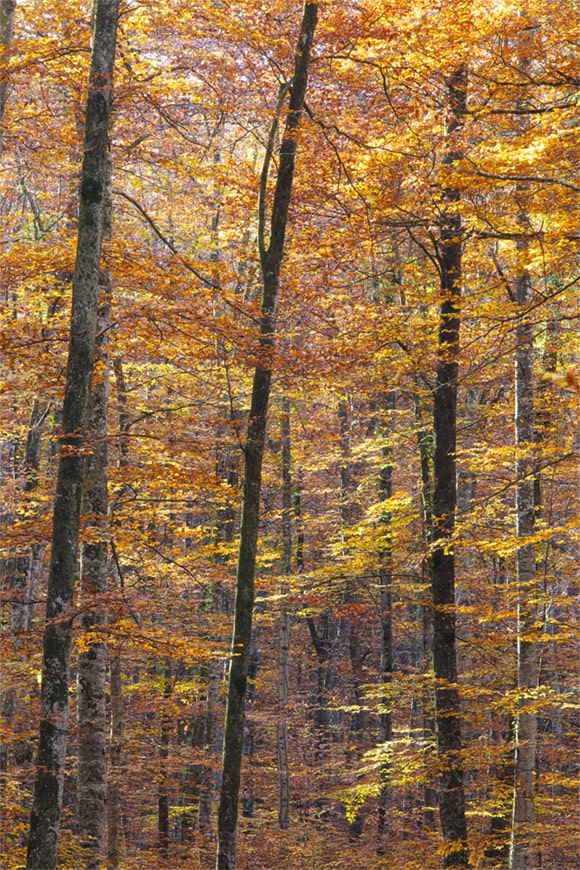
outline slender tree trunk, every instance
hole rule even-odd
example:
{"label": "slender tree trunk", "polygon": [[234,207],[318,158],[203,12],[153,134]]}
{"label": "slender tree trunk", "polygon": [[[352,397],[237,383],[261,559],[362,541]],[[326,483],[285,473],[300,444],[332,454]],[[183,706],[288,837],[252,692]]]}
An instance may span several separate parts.
{"label": "slender tree trunk", "polygon": [[[107,833],[107,860],[112,870],[118,870],[120,859],[122,750],[124,731],[121,649],[118,647],[113,650],[109,649],[110,734],[107,779],[106,827]],[[129,422],[127,407],[127,392],[121,358],[114,357],[113,364],[119,407],[119,452],[118,467],[125,468],[128,462],[128,436]],[[119,582],[122,588],[124,581],[118,564]]]}
{"label": "slender tree trunk", "polygon": [[170,662],[166,661],[162,669],[163,704],[162,708],[159,750],[158,797],[158,844],[160,857],[163,861],[167,861],[169,854],[169,777],[167,763],[169,754],[170,734],[171,721],[167,709],[167,705],[171,697],[172,689],[171,669]]}
{"label": "slender tree trunk", "polygon": [[[438,356],[434,402],[434,432],[435,436],[433,509],[434,517],[434,546],[432,558],[433,638],[437,739],[441,770],[439,786],[439,803],[440,821],[445,849],[445,866],[468,866],[467,834],[461,751],[460,705],[457,681],[455,590],[455,559],[451,542],[455,525],[456,489],[457,388],[462,270],[462,237],[461,216],[452,206],[460,199],[459,191],[447,189],[443,192],[447,208],[443,215],[440,247],[441,293]],[[461,126],[466,112],[467,70],[461,65],[447,80],[449,111],[447,126],[448,146],[443,162],[451,166],[462,154],[451,145],[451,138]]]}
{"label": "slender tree trunk", "polygon": [[[515,748],[514,791],[510,853],[510,870],[530,870],[534,865],[533,835],[537,741],[537,713],[533,710],[525,710],[538,687],[539,665],[538,661],[537,620],[541,617],[537,600],[540,590],[537,585],[535,547],[530,541],[535,532],[536,484],[539,492],[539,480],[532,449],[536,434],[534,427],[535,416],[533,374],[534,326],[527,316],[533,293],[531,274],[524,268],[515,280],[515,300],[517,307],[515,362],[516,538],[524,540],[516,555],[518,691],[521,695],[515,717]],[[526,50],[533,28],[526,27],[521,33],[517,45],[520,69],[528,82],[530,57]],[[520,182],[516,185],[517,219],[524,233],[532,227],[525,207],[526,183]],[[522,132],[529,130],[529,93],[525,88],[517,97],[518,124]],[[516,245],[523,258],[528,247],[528,241],[523,237]]]}
{"label": "slender tree trunk", "polygon": [[[432,458],[433,439],[431,432],[424,429],[421,408],[421,400],[417,399],[415,412],[418,425],[417,436],[419,455],[421,486],[423,540],[426,554],[430,552],[433,539],[433,490],[430,467]],[[433,633],[433,609],[431,601],[424,601],[421,606],[422,653],[424,672],[430,672],[432,665]],[[437,793],[431,782],[425,786],[424,795],[423,826],[433,830],[437,823],[436,817]],[[430,704],[429,709],[425,711],[425,699],[423,705],[423,736],[429,746],[436,731]],[[422,582],[432,587],[431,559],[426,555],[421,562]]]}
{"label": "slender tree trunk", "polygon": [[[283,831],[289,828],[289,809],[290,805],[289,792],[288,725],[286,720],[289,685],[289,652],[290,618],[287,607],[283,600],[280,617],[278,645],[278,699],[280,720],[277,726],[277,747],[279,782],[279,826]],[[291,450],[290,405],[288,399],[284,396],[282,408],[281,442],[282,458],[282,576],[289,577],[292,569],[292,495]],[[281,591],[284,596],[289,590],[289,584],[285,581]]]}
{"label": "slender tree trunk", "polygon": [[[388,690],[392,681],[393,669],[393,635],[392,612],[392,554],[390,525],[392,516],[389,511],[382,511],[379,521],[384,538],[381,542],[381,549],[379,555],[379,568],[382,641],[381,646],[381,672],[385,693],[383,700],[385,710],[381,713],[379,727],[379,740],[385,744],[391,743],[393,734],[392,723],[392,700]],[[391,792],[389,786],[389,764],[386,760],[381,769],[381,788],[379,796],[378,817],[379,854],[385,853],[384,839],[388,828],[388,815],[391,802]],[[392,481],[393,463],[391,447],[383,447],[382,452],[383,463],[379,473],[379,502],[386,502],[392,495]],[[395,392],[390,390],[386,402],[386,411],[392,411],[395,407]]]}
{"label": "slender tree trunk", "polygon": [[[102,598],[108,590],[108,453],[109,365],[108,338],[111,322],[111,303],[112,281],[110,271],[102,270],[100,277],[95,366],[96,370],[92,387],[87,437],[92,441],[87,458],[82,508],[92,527],[91,540],[82,545],[80,595],[84,611],[81,621],[82,630],[89,635],[86,647],[79,655],[77,673],[78,770],[77,778],[78,826],[85,866],[90,869],[100,867],[106,846],[107,761],[106,704],[107,651],[104,637],[97,634],[106,626],[108,615]],[[103,243],[110,242],[112,197],[111,192],[111,163],[109,154],[103,219]]]}
{"label": "slender tree trunk", "polygon": [[[530,453],[534,437],[533,356],[533,326],[524,314],[531,301],[532,287],[530,275],[525,272],[516,279],[516,302],[520,311],[516,334],[516,390],[515,429],[517,457],[516,462],[516,496],[517,536],[522,539],[531,538],[535,530],[534,479],[533,458]],[[515,737],[516,748],[512,840],[510,854],[510,870],[527,870],[533,866],[532,827],[534,822],[535,773],[537,734],[537,714],[520,708],[516,714]],[[529,697],[538,687],[538,645],[535,626],[538,615],[536,601],[536,563],[533,543],[524,543],[517,550],[518,635],[517,641],[518,689],[522,695],[521,708],[529,704]]]}
{"label": "slender tree trunk", "polygon": [[36,778],[30,822],[27,868],[56,868],[69,714],[69,664],[72,636],[73,603],[76,577],[83,470],[82,449],[87,421],[90,390],[93,371],[97,320],[97,302],[102,233],[102,207],[106,184],[108,132],[119,0],[97,0],[89,91],[87,101],[76,261],[74,277],[67,375],[63,408],[61,445],[53,519],[52,548],[47,597],[46,623],[44,632],[40,730]]}
{"label": "slender tree trunk", "polygon": [[109,666],[109,680],[111,719],[109,745],[109,761],[107,785],[107,859],[112,870],[118,870],[120,859],[121,820],[120,811],[120,793],[121,753],[124,727],[123,722],[123,710],[121,660],[118,650],[110,659]]}
{"label": "slender tree trunk", "polygon": [[222,768],[222,778],[218,816],[217,870],[233,870],[236,862],[238,805],[241,770],[245,702],[254,600],[254,584],[258,531],[262,465],[271,381],[280,270],[284,251],[286,227],[293,182],[296,148],[296,133],[302,112],[306,91],[311,50],[318,13],[317,3],[307,3],[304,10],[296,55],[293,82],[285,130],[280,150],[278,172],[271,217],[269,243],[266,248],[264,236],[264,197],[269,166],[275,141],[275,127],[269,143],[264,166],[261,201],[259,210],[260,234],[259,240],[263,285],[260,328],[259,361],[255,368],[246,444],[241,526],[236,585],[232,655],[229,674]]}
{"label": "slender tree trunk", "polygon": [[[14,21],[16,6],[16,0],[0,0],[0,50],[3,62],[7,60],[12,42]],[[0,76],[0,156],[3,148],[4,121],[8,90],[9,78],[5,73]]]}
{"label": "slender tree trunk", "polygon": [[106,833],[106,771],[107,741],[106,688],[107,654],[104,636],[97,637],[107,623],[107,611],[102,599],[108,588],[108,548],[106,527],[108,519],[107,465],[107,422],[109,385],[106,340],[110,323],[110,306],[108,297],[101,308],[99,318],[98,376],[93,386],[89,430],[93,443],[87,463],[83,510],[90,518],[96,540],[87,541],[82,548],[80,594],[84,613],[81,619],[82,630],[89,635],[86,647],[79,655],[77,677],[78,757],[77,789],[78,805],[78,828],[83,850],[83,863],[88,868],[99,867],[104,856]]}

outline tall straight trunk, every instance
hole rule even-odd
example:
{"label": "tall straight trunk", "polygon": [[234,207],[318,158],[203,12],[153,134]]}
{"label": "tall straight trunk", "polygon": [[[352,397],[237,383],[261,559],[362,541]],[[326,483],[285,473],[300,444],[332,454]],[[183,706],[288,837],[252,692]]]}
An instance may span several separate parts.
{"label": "tall straight trunk", "polygon": [[[384,537],[379,555],[379,564],[381,625],[381,678],[386,691],[383,699],[384,709],[380,716],[379,729],[379,739],[381,743],[390,744],[393,736],[392,700],[389,696],[388,689],[392,681],[393,671],[393,633],[392,610],[392,572],[391,513],[383,510],[380,516],[380,522]],[[381,785],[378,808],[378,836],[382,841],[388,829],[388,814],[391,801],[391,794],[388,782],[389,774],[389,764],[387,760],[381,768]],[[386,502],[392,495],[392,482],[393,460],[391,447],[385,446],[382,450],[382,464],[379,474],[379,502]],[[392,412],[395,408],[396,393],[391,390],[387,395],[386,410]],[[384,844],[380,841],[378,850],[381,854],[385,851]]]}
{"label": "tall straight trunk", "polygon": [[167,705],[172,693],[171,663],[167,660],[162,668],[163,703],[162,707],[159,752],[158,795],[158,847],[161,860],[166,861],[169,854],[169,781],[168,764],[170,737],[171,721],[168,714]]}
{"label": "tall straight trunk", "polygon": [[[422,518],[422,530],[425,552],[429,554],[433,540],[433,489],[431,477],[431,465],[433,441],[431,432],[423,429],[422,399],[416,398],[415,414],[418,427],[417,436],[421,484]],[[433,637],[433,610],[429,603],[424,600],[420,609],[421,619],[423,668],[428,672],[431,668]],[[433,830],[437,825],[436,817],[437,793],[432,783],[428,783],[424,790],[423,826]],[[423,735],[426,742],[430,743],[436,730],[431,712],[425,709],[425,702],[423,702]],[[431,559],[424,557],[421,564],[421,574],[422,584],[432,586]]]}
{"label": "tall straight trunk", "polygon": [[318,3],[307,3],[304,8],[296,55],[292,87],[284,134],[280,148],[278,171],[271,216],[269,242],[267,248],[263,234],[266,183],[276,135],[275,124],[272,129],[263,169],[259,213],[259,242],[263,285],[258,361],[254,373],[249,421],[245,446],[245,461],[239,553],[238,558],[232,651],[228,684],[221,785],[218,818],[217,870],[232,870],[236,862],[238,806],[241,770],[245,702],[254,600],[254,585],[258,532],[262,466],[271,382],[280,271],[285,244],[286,227],[292,190],[297,143],[296,136],[306,93],[311,50],[318,13]]}
{"label": "tall straight trunk", "polygon": [[123,708],[121,658],[118,650],[109,659],[110,722],[109,751],[109,761],[107,773],[107,843],[106,847],[108,866],[113,870],[118,870],[120,858],[121,824],[120,803],[121,791],[120,787],[121,765],[121,755],[124,729]]}
{"label": "tall straight trunk", "polygon": [[108,366],[106,346],[107,329],[110,322],[110,308],[108,298],[101,309],[99,319],[99,377],[93,387],[89,428],[93,442],[87,463],[85,490],[83,500],[83,512],[89,516],[97,538],[84,544],[82,549],[80,595],[84,610],[81,622],[82,630],[89,634],[88,644],[79,654],[77,670],[78,768],[77,781],[78,815],[78,829],[83,850],[83,861],[86,868],[99,867],[104,854],[106,827],[106,684],[107,656],[104,636],[98,637],[98,631],[104,629],[107,619],[107,612],[102,599],[108,588],[108,549],[106,528],[108,509],[107,476],[107,454]]}
{"label": "tall straight trunk", "polygon": [[[534,439],[533,352],[533,326],[524,314],[531,301],[532,287],[530,275],[525,271],[516,279],[515,288],[519,317],[516,332],[516,377],[515,434],[517,455],[516,462],[516,509],[518,538],[529,539],[535,534],[534,470],[530,449]],[[512,837],[510,856],[510,870],[527,870],[533,866],[532,828],[534,820],[535,774],[537,734],[537,716],[535,712],[521,709],[516,713],[515,732],[516,747]],[[518,607],[517,661],[518,673],[518,689],[522,694],[522,707],[529,703],[529,697],[538,687],[538,645],[535,625],[537,617],[536,563],[534,545],[528,542],[518,548],[516,560]]]}
{"label": "tall straight trunk", "polygon": [[[109,270],[102,270],[100,277],[96,348],[96,375],[93,380],[90,404],[88,431],[89,450],[86,462],[82,510],[93,529],[91,539],[82,546],[80,595],[84,610],[81,622],[82,630],[90,636],[88,642],[79,655],[77,672],[78,770],[77,779],[78,827],[83,853],[83,863],[88,868],[99,867],[105,852],[106,840],[107,762],[106,699],[107,652],[104,637],[97,634],[105,627],[108,617],[103,597],[108,590],[108,451],[109,365],[108,338],[111,322],[111,303],[112,279]],[[103,243],[111,240],[111,162],[108,158],[103,223]]]}
{"label": "tall straight trunk", "polygon": [[[461,194],[455,189],[446,189],[443,194],[446,207],[442,220],[440,247],[441,296],[436,384],[433,409],[435,442],[434,461],[432,584],[433,610],[433,659],[434,665],[437,742],[440,759],[439,804],[440,821],[445,850],[445,866],[468,866],[467,834],[461,751],[460,707],[457,678],[455,591],[455,559],[451,542],[455,528],[456,489],[457,386],[462,272],[462,234],[461,217],[454,205],[458,203]],[[443,159],[444,164],[451,165],[460,159],[462,153],[453,147],[451,139],[461,127],[466,111],[467,70],[461,66],[446,80],[449,110],[447,126],[448,148]]]}
{"label": "tall straight trunk", "polygon": [[[113,870],[118,870],[120,859],[121,822],[121,797],[122,751],[124,728],[122,684],[122,664],[120,647],[113,650],[109,649],[110,728],[109,737],[109,751],[107,775],[106,812],[106,827],[107,837],[106,850],[108,863]],[[118,468],[125,468],[128,463],[128,443],[129,419],[127,409],[127,391],[121,359],[115,356],[113,364],[119,408],[119,451]],[[122,589],[123,579],[118,565],[119,581]]]}
{"label": "tall straight trunk", "polygon": [[[515,362],[516,531],[517,539],[525,539],[516,554],[517,622],[517,659],[519,706],[526,707],[538,686],[538,658],[537,621],[540,616],[537,600],[540,591],[537,586],[535,547],[529,540],[535,534],[536,482],[539,490],[539,480],[534,457],[530,455],[535,436],[533,371],[534,327],[527,315],[533,292],[531,275],[524,267],[515,279],[514,293],[517,311]],[[534,866],[532,827],[534,822],[535,774],[537,743],[537,714],[534,710],[517,709],[515,720],[515,748],[514,789],[510,851],[510,870],[528,870]],[[527,82],[531,57],[526,50],[535,28],[526,27],[522,29],[517,45],[519,68]],[[525,234],[531,227],[525,204],[526,182],[516,184],[517,221]],[[529,93],[527,87],[517,96],[518,126],[523,134],[530,128]],[[517,244],[520,257],[524,259],[529,242],[523,237]]]}
{"label": "tall straight trunk", "polygon": [[97,0],[89,89],[87,100],[76,259],[73,287],[67,375],[62,416],[62,430],[58,474],[53,517],[52,548],[48,585],[46,619],[44,634],[40,725],[36,777],[30,821],[27,868],[56,868],[69,714],[69,664],[72,636],[72,621],[79,538],[79,525],[83,477],[83,450],[94,361],[99,273],[101,256],[102,216],[107,170],[108,133],[119,0]]}
{"label": "tall straight trunk", "polygon": [[[280,720],[277,726],[277,748],[279,783],[279,806],[278,819],[280,829],[285,830],[289,828],[289,776],[287,707],[289,687],[289,650],[290,618],[286,604],[283,600],[280,618],[278,644],[278,699]],[[290,405],[288,399],[284,397],[282,407],[281,441],[282,459],[282,576],[289,577],[292,569],[292,491]],[[284,596],[289,590],[288,582],[284,582],[281,591]]]}
{"label": "tall straight trunk", "polygon": [[[5,62],[9,53],[12,42],[14,21],[16,6],[16,0],[0,0],[0,50],[3,62]],[[9,77],[4,73],[0,76],[0,154],[2,153],[3,147],[4,121],[8,90]]]}

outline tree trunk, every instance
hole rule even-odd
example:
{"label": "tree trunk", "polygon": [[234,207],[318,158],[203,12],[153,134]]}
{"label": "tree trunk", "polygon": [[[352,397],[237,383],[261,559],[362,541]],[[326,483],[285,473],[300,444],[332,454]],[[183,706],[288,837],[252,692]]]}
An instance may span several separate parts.
{"label": "tree trunk", "polygon": [[318,11],[317,3],[308,3],[304,9],[295,62],[293,82],[285,130],[280,150],[278,171],[271,218],[269,243],[266,248],[263,234],[264,198],[269,165],[274,147],[275,126],[269,141],[262,177],[262,194],[259,213],[261,231],[259,241],[263,286],[260,326],[259,361],[255,368],[246,444],[239,554],[238,559],[232,652],[228,684],[221,787],[218,816],[217,870],[233,870],[236,861],[238,802],[240,785],[245,701],[254,599],[254,584],[258,531],[262,465],[269,398],[270,394],[280,271],[284,248],[286,228],[293,181],[296,149],[296,133],[302,112],[306,90],[311,51]]}
{"label": "tree trunk", "polygon": [[[277,726],[277,746],[279,781],[279,810],[278,817],[280,829],[285,830],[289,829],[289,774],[288,751],[288,726],[286,720],[289,685],[289,650],[290,618],[285,601],[283,601],[280,616],[278,646],[278,699],[280,720]],[[288,399],[284,396],[282,411],[281,441],[282,459],[282,576],[289,577],[292,569],[292,495],[290,405]],[[281,588],[282,595],[288,594],[289,588],[286,581]]]}
{"label": "tree trunk", "polygon": [[107,860],[112,870],[118,870],[120,859],[120,839],[121,829],[120,796],[121,754],[124,727],[123,712],[121,659],[120,652],[116,651],[110,659],[109,668],[109,678],[111,717],[109,748],[109,760],[107,786]]}
{"label": "tree trunk", "polygon": [[106,527],[108,516],[107,470],[108,361],[105,341],[110,323],[110,307],[108,299],[104,299],[99,315],[98,380],[93,386],[89,431],[93,442],[91,454],[87,457],[86,480],[82,511],[91,518],[97,539],[85,542],[82,548],[80,594],[84,612],[81,621],[82,630],[89,635],[86,647],[79,654],[77,678],[78,754],[77,794],[78,800],[78,828],[83,849],[83,863],[88,868],[99,867],[104,854],[106,829],[106,649],[104,637],[98,638],[98,632],[106,626],[107,612],[101,598],[108,590],[108,549]]}
{"label": "tree trunk", "polygon": [[[538,661],[537,620],[541,617],[539,611],[535,547],[529,540],[518,548],[516,557],[517,621],[517,660],[519,701],[515,719],[515,747],[514,792],[510,854],[510,870],[529,870],[534,864],[532,829],[534,821],[535,777],[537,742],[537,713],[533,710],[525,710],[538,687]],[[535,534],[536,480],[539,500],[539,480],[532,449],[536,434],[534,427],[534,396],[533,373],[534,327],[526,315],[532,301],[532,278],[524,267],[515,280],[515,300],[517,308],[515,363],[516,533],[518,539],[529,539]],[[528,184],[519,181],[516,186],[517,220],[524,232],[530,228],[530,220],[523,205]],[[525,28],[518,39],[519,68],[525,77],[529,75],[530,57],[525,49],[534,29]],[[522,132],[529,130],[529,94],[525,88],[517,97],[518,125]],[[523,237],[517,244],[519,254],[523,259],[529,244]]]}
{"label": "tree trunk", "polygon": [[[118,870],[120,858],[121,823],[121,797],[122,749],[124,730],[122,682],[122,663],[120,646],[113,650],[109,649],[110,732],[109,737],[109,752],[107,778],[106,828],[107,832],[107,861],[113,870]],[[128,463],[128,443],[129,419],[127,409],[127,391],[121,358],[115,357],[113,363],[119,409],[119,449],[118,468],[125,468]],[[120,586],[123,587],[123,579],[120,566],[117,565]],[[110,515],[113,520],[114,505]]]}
{"label": "tree trunk", "polygon": [[163,698],[162,706],[159,751],[158,798],[158,844],[160,857],[163,862],[167,861],[169,854],[169,782],[168,764],[171,722],[168,712],[167,706],[172,694],[172,686],[171,665],[168,659],[162,667],[162,676]]}
{"label": "tree trunk", "polygon": [[[14,21],[16,6],[16,0],[0,0],[0,49],[3,63],[7,60],[12,42]],[[9,79],[8,75],[3,75],[0,79],[0,154],[2,153],[3,147],[4,120],[8,89]]]}
{"label": "tree trunk", "polygon": [[[433,489],[431,477],[431,464],[433,448],[433,439],[431,431],[423,430],[422,401],[418,397],[415,404],[415,414],[418,427],[417,436],[420,469],[422,512],[422,530],[425,553],[429,554],[433,540]],[[421,606],[422,664],[425,673],[431,671],[433,641],[433,609],[430,601],[424,601]],[[433,830],[437,824],[436,815],[437,793],[431,782],[425,786],[423,799],[424,805],[422,820],[424,827]],[[423,700],[423,736],[426,743],[430,744],[436,731],[432,713],[425,709],[425,700]],[[426,555],[421,561],[421,582],[432,587],[431,559]]]}
{"label": "tree trunk", "polygon": [[[90,533],[91,538],[82,547],[80,593],[84,612],[81,621],[82,630],[88,634],[86,648],[79,653],[77,677],[78,762],[77,786],[78,808],[78,828],[83,850],[83,862],[87,868],[98,868],[105,853],[106,839],[107,763],[106,702],[107,651],[104,637],[97,634],[106,626],[108,615],[102,598],[108,590],[108,448],[109,368],[108,339],[111,322],[111,303],[112,281],[110,272],[104,269],[100,276],[95,365],[96,371],[92,387],[87,437],[92,441],[86,463],[82,509],[93,529]],[[103,243],[111,240],[111,160],[107,159],[107,174],[103,221]]]}
{"label": "tree trunk", "polygon": [[80,205],[66,383],[62,417],[62,433],[53,518],[52,546],[44,637],[41,700],[41,716],[36,778],[30,822],[27,868],[56,868],[69,714],[69,664],[72,636],[73,603],[76,577],[83,470],[83,448],[93,370],[97,319],[97,299],[101,253],[103,200],[106,186],[108,133],[119,0],[97,0],[89,92],[86,106],[84,152],[80,191]]}
{"label": "tree trunk", "polygon": [[[432,556],[433,644],[437,738],[441,770],[439,786],[439,803],[440,821],[445,849],[445,866],[468,866],[467,835],[461,750],[460,704],[457,683],[455,592],[455,560],[451,542],[455,528],[456,490],[457,388],[462,270],[462,230],[460,214],[451,205],[459,201],[460,195],[457,190],[445,189],[444,196],[447,210],[443,213],[439,256],[441,276],[441,297],[436,385],[433,410],[435,439],[433,511],[434,517],[434,547]],[[443,159],[444,164],[451,165],[461,158],[461,153],[453,149],[450,138],[462,125],[466,110],[467,70],[461,65],[447,80],[449,111],[447,126],[448,149]]]}
{"label": "tree trunk", "polygon": [[[518,538],[530,538],[535,532],[534,478],[533,459],[529,453],[534,439],[533,353],[533,326],[524,315],[531,301],[532,291],[531,279],[526,271],[516,279],[516,302],[520,311],[516,332],[516,390],[515,429],[517,457],[516,462],[516,506]],[[533,866],[532,827],[534,820],[535,773],[537,734],[537,714],[519,709],[516,716],[515,731],[516,748],[512,839],[510,857],[510,870],[527,870]],[[517,645],[518,689],[522,695],[521,706],[529,705],[529,697],[538,687],[538,644],[535,638],[537,613],[536,596],[536,569],[534,544],[526,543],[518,548],[516,561],[518,605],[518,628]]]}
{"label": "tree trunk", "polygon": [[[381,627],[381,677],[386,690],[382,702],[385,709],[380,715],[379,730],[379,741],[384,744],[390,744],[393,736],[392,721],[392,699],[389,695],[388,688],[392,681],[393,667],[392,579],[391,512],[382,511],[379,520],[383,538],[380,543],[379,564]],[[389,762],[385,761],[381,768],[381,787],[378,806],[378,822],[379,854],[385,854],[384,839],[388,829],[388,814],[391,801],[391,794],[389,786]],[[379,501],[384,502],[392,497],[392,481],[393,463],[391,447],[383,447],[382,452],[383,463],[379,473]],[[387,397],[385,410],[390,411],[395,410],[395,392],[391,390]]]}

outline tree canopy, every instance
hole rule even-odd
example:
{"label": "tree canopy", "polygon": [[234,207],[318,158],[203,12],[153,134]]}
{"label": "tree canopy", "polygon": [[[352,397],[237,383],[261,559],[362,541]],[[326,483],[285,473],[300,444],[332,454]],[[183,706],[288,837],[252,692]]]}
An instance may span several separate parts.
{"label": "tree canopy", "polygon": [[[574,686],[578,675],[574,606],[577,579],[578,319],[578,9],[572,0],[313,3],[121,0],[107,148],[112,181],[96,257],[110,310],[103,321],[95,291],[92,403],[105,381],[109,392],[98,427],[90,423],[81,450],[69,449],[85,470],[79,565],[72,553],[70,704],[61,798],[58,867],[215,867],[226,700],[239,689],[241,766],[233,863],[222,867],[550,867],[572,870],[577,860]],[[81,169],[90,157],[91,58],[102,43],[91,18],[103,0],[0,0],[1,546],[0,778],[4,789],[0,865],[24,867],[48,691],[43,636],[64,631],[61,610],[51,610],[58,464],[78,429],[65,404],[84,204]],[[80,810],[96,718],[82,702],[87,662],[102,655],[103,748],[106,739],[107,820],[87,844]],[[232,642],[236,587],[251,567],[248,640]],[[259,520],[251,566],[240,540],[245,477]],[[92,499],[96,457],[105,445],[104,506]],[[309,63],[301,65],[305,19],[318,14]],[[99,544],[105,573],[97,584],[85,569]],[[291,150],[292,168],[281,226],[281,189]],[[257,484],[247,482],[255,447],[262,451]],[[267,374],[266,402],[255,401]]]}

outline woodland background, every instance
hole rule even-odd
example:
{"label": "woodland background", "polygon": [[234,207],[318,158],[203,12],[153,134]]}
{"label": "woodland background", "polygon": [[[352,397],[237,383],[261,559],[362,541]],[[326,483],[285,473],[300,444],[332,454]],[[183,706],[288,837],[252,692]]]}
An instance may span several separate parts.
{"label": "woodland background", "polygon": [[[450,190],[461,227],[463,262],[457,410],[457,509],[450,547],[455,555],[455,606],[466,811],[472,867],[508,867],[514,773],[514,724],[524,711],[537,723],[530,867],[578,867],[575,682],[578,674],[573,600],[577,568],[577,382],[575,374],[578,248],[578,6],[572,0],[360,1],[321,4],[305,108],[298,132],[296,172],[281,279],[276,351],[263,480],[255,615],[245,722],[238,868],[436,868],[445,860],[438,824],[430,577],[433,542],[433,407],[441,294],[441,238]],[[108,540],[108,590],[77,597],[71,670],[71,718],[59,854],[61,867],[84,866],[76,808],[78,728],[74,679],[80,655],[106,641],[110,675],[107,696],[109,819],[108,867],[212,867],[236,565],[243,457],[260,303],[258,196],[268,138],[282,86],[291,76],[301,9],[289,0],[206,2],[124,0],[119,21],[111,134],[113,185],[112,230],[103,255],[112,279],[111,321],[103,330],[107,352],[94,377],[110,384],[108,419],[108,517],[104,525],[85,509],[83,541]],[[3,115],[0,187],[1,265],[0,489],[2,532],[1,712],[3,809],[0,866],[23,867],[35,768],[45,596],[75,253],[78,187],[90,52],[90,4],[84,0],[2,0],[0,103]],[[522,323],[533,337],[534,436],[516,447],[514,362]],[[535,526],[524,539],[516,527],[516,461],[525,456],[533,483]],[[467,68],[466,108],[449,154],[449,76]],[[521,637],[537,652],[538,687],[517,688]],[[289,805],[280,819],[280,725],[287,725]],[[528,585],[517,581],[517,554],[532,546],[536,572]],[[531,291],[524,305],[516,296],[523,274]]]}

